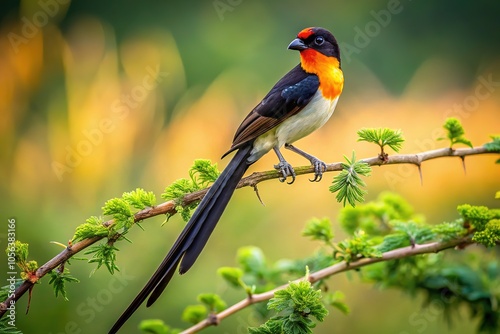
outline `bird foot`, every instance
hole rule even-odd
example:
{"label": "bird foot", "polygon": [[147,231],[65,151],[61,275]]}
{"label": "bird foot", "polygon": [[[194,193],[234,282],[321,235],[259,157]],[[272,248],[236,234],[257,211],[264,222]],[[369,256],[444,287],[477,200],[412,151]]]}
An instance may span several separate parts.
{"label": "bird foot", "polygon": [[296,174],[293,168],[289,163],[285,161],[281,161],[279,164],[275,165],[274,166],[275,169],[279,171],[282,175],[279,179],[280,182],[285,182],[288,176],[292,176],[290,177],[292,178],[290,182],[287,182],[287,184],[291,184],[295,181],[296,175]]}
{"label": "bird foot", "polygon": [[308,179],[312,182],[317,182],[321,181],[323,173],[326,172],[327,168],[327,164],[322,161],[312,156],[311,163],[314,168],[314,172],[315,174],[313,179]]}

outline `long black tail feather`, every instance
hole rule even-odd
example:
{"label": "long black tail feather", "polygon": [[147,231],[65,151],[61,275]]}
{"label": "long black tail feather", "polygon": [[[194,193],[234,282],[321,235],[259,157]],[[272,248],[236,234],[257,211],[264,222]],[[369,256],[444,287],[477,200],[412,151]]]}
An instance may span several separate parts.
{"label": "long black tail feather", "polygon": [[247,162],[252,146],[248,145],[239,149],[231,161],[211,187],[195,211],[193,215],[179,236],[171,249],[151,278],[110,330],[109,334],[115,334],[127,320],[148,297],[147,306],[151,306],[159,297],[170,281],[180,262],[179,271],[182,275],[190,269],[202,251],[228,203],[237,185],[248,168],[250,164]]}

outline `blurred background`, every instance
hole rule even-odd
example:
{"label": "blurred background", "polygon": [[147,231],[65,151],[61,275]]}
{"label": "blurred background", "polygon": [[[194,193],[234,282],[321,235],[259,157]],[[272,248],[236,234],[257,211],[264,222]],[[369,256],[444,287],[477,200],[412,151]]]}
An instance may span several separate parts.
{"label": "blurred background", "polygon": [[[221,170],[230,159],[218,160],[230,145],[234,132],[242,119],[282,75],[298,63],[298,52],[286,50],[288,44],[304,27],[321,26],[332,31],[340,43],[346,86],[332,119],[321,129],[297,145],[327,162],[338,162],[355,150],[359,159],[376,155],[376,146],[357,142],[356,130],[367,126],[401,129],[406,140],[401,153],[413,153],[447,146],[447,142],[435,140],[443,135],[442,125],[448,116],[460,119],[472,144],[481,145],[500,132],[500,1],[444,1],[378,0],[370,2],[226,0],[202,1],[74,1],[68,0],[2,1],[0,5],[0,176],[2,227],[0,231],[0,248],[5,248],[7,219],[12,216],[17,222],[17,238],[30,244],[30,257],[41,265],[62,250],[50,240],[67,244],[76,226],[92,215],[99,215],[104,201],[141,186],[159,196],[170,182],[185,176],[194,159],[203,158],[218,162]],[[193,269],[182,278],[175,277],[164,295],[150,310],[142,306],[124,328],[123,333],[136,333],[140,319],[161,318],[174,327],[187,328],[179,318],[184,306],[195,303],[199,292],[219,292],[230,304],[244,297],[241,292],[231,290],[216,274],[217,267],[235,265],[236,250],[243,245],[260,246],[270,261],[307,256],[319,246],[299,235],[310,217],[331,217],[334,223],[341,207],[328,190],[333,175],[326,175],[321,183],[312,183],[300,176],[291,187],[274,180],[258,186],[265,206],[260,204],[251,188],[237,190],[209,244]],[[34,288],[29,315],[24,314],[28,296],[18,302],[17,325],[24,333],[73,333],[106,332],[154,271],[184,224],[177,216],[162,227],[164,216],[145,221],[146,232],[135,228],[128,236],[134,244],[121,243],[118,262],[122,275],[112,276],[103,268],[88,278],[94,266],[74,259],[69,269],[82,283],[68,285],[69,302],[54,296],[46,278]],[[500,174],[495,155],[466,158],[466,174],[459,159],[443,159],[423,163],[423,185],[414,166],[376,167],[368,180],[368,200],[376,198],[380,192],[388,190],[402,194],[431,223],[457,219],[456,205],[464,203],[498,206],[493,194],[500,189]],[[360,282],[356,275],[342,275],[329,279],[329,288],[343,291],[352,312],[348,317],[330,308],[331,314],[315,333],[472,333],[476,325],[465,311],[456,327],[448,328],[438,309],[422,309],[421,298],[411,299],[397,291],[380,291]],[[246,327],[260,324],[250,308],[226,320],[219,327],[208,329],[205,333],[245,333]],[[277,158],[271,153],[253,166],[249,172],[271,169]],[[302,158],[284,153],[293,166],[307,164]],[[337,241],[344,237],[336,227]]]}

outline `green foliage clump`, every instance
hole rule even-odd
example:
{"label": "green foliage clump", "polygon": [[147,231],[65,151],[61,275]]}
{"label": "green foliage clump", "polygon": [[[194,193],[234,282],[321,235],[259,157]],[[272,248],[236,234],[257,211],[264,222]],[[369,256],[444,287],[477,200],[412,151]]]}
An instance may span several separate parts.
{"label": "green foliage clump", "polygon": [[[492,140],[492,142],[487,143],[483,146],[485,147],[487,151],[492,152],[500,152],[500,136],[491,136]],[[500,159],[496,160],[497,165],[498,164],[500,164]],[[497,198],[499,198],[498,196]]]}
{"label": "green foliage clump", "polygon": [[197,298],[199,302],[206,306],[209,312],[219,312],[225,309],[226,309],[227,305],[226,302],[221,299],[221,297],[216,294],[210,293],[205,293],[204,294],[200,294]]}
{"label": "green foliage clump", "polygon": [[92,246],[83,254],[92,254],[92,257],[87,261],[90,263],[97,263],[97,267],[91,272],[91,275],[103,265],[104,265],[112,275],[116,271],[120,271],[118,267],[115,262],[116,262],[116,253],[119,249],[112,243],[103,243],[101,244]]}
{"label": "green foliage clump", "polygon": [[[8,257],[14,256],[17,266],[22,270],[20,274],[21,278],[17,283],[21,283],[24,279],[34,283],[38,281],[36,274],[38,267],[37,261],[32,260],[28,260],[29,252],[29,245],[16,240],[15,242],[9,243],[6,252]],[[49,284],[53,285],[54,292],[56,297],[60,295],[67,301],[66,283],[79,282],[79,280],[73,277],[69,272],[69,270],[64,268],[64,262],[57,270],[53,270],[49,272],[50,277]],[[10,271],[14,271],[14,268],[9,268]]]}
{"label": "green foliage clump", "polygon": [[270,319],[264,324],[257,328],[249,328],[249,333],[254,334],[281,333],[295,333],[299,334],[306,333],[311,333],[316,324],[310,317],[314,317],[319,321],[323,321],[328,312],[322,302],[321,291],[314,288],[308,280],[302,280],[297,283],[293,282],[289,284],[287,288],[276,291],[274,297],[268,303],[268,309],[273,310],[278,313]]}
{"label": "green foliage clump", "polygon": [[448,241],[453,239],[462,238],[468,234],[468,230],[464,226],[463,221],[459,219],[452,222],[446,222],[431,226],[431,230],[436,237],[437,238],[442,241]]}
{"label": "green foliage clump", "polygon": [[472,240],[475,242],[482,244],[488,247],[492,247],[500,243],[500,209],[490,209],[484,206],[474,206],[467,204],[463,205],[458,206],[457,210],[463,218],[466,224],[470,225],[474,232]]}
{"label": "green foliage clump", "polygon": [[[442,308],[445,319],[451,322],[454,314],[460,318],[461,309],[467,308],[472,316],[479,319],[478,333],[496,333],[500,325],[500,312],[496,306],[500,300],[500,294],[497,288],[500,283],[500,268],[496,260],[490,261],[472,260],[461,262],[442,253],[436,254],[422,255],[379,263],[365,267],[361,271],[361,276],[366,282],[375,284],[382,288],[397,288],[412,296],[419,294],[424,296],[424,306],[433,306],[438,305]],[[470,265],[475,262],[479,262],[478,268]]]}
{"label": "green foliage clump", "polygon": [[[13,241],[15,242],[9,242],[5,251],[8,258],[14,257],[15,264],[21,269],[20,277],[24,280],[30,280],[31,276],[34,275],[38,267],[37,261],[32,260],[28,260],[29,250],[29,245],[18,240]],[[10,267],[9,263],[9,271],[14,271],[14,268]]]}
{"label": "green foliage clump", "polygon": [[85,221],[87,222],[76,227],[72,242],[75,242],[90,238],[97,237],[95,236],[104,237],[109,235],[109,229],[103,225],[103,221],[101,217],[91,216]]}
{"label": "green foliage clump", "polygon": [[365,232],[360,230],[355,233],[353,237],[340,242],[334,245],[333,257],[339,261],[344,261],[348,264],[362,258],[381,257],[382,253],[376,249],[370,240],[370,236],[368,236]]}
{"label": "green foliage clump", "polygon": [[376,129],[372,128],[366,128],[357,131],[358,137],[358,141],[364,141],[377,144],[381,148],[381,153],[380,153],[383,158],[386,158],[386,155],[384,151],[385,146],[388,146],[396,152],[400,150],[404,141],[401,130],[394,130],[386,128],[380,128]]}
{"label": "green foliage clump", "polygon": [[228,283],[232,286],[236,288],[241,287],[245,287],[245,285],[243,281],[242,282],[243,274],[243,270],[239,268],[235,267],[222,267],[217,270],[218,275],[220,276]]}
{"label": "green foliage clump", "polygon": [[353,152],[351,160],[344,156],[346,163],[342,163],[343,170],[336,176],[334,178],[332,185],[329,189],[332,193],[338,192],[336,196],[337,201],[345,206],[347,201],[353,208],[357,202],[363,202],[366,192],[363,188],[367,185],[365,183],[361,178],[361,176],[369,176],[371,173],[371,168],[367,163],[360,161],[356,161],[355,153]]}
{"label": "green foliage clump", "polygon": [[191,305],[187,306],[184,310],[182,316],[182,320],[186,322],[194,324],[199,322],[206,318],[210,314],[220,312],[226,308],[227,306],[226,302],[222,300],[220,296],[216,294],[212,293],[206,293],[202,294],[199,294],[197,298],[201,304]]}
{"label": "green foliage clump", "polygon": [[490,137],[493,140],[490,142],[485,144],[484,146],[488,151],[493,152],[500,152],[500,135],[494,135]]}
{"label": "green foliage clump", "polygon": [[140,330],[145,333],[150,334],[178,334],[182,331],[179,329],[173,329],[166,325],[163,320],[159,319],[148,319],[140,322],[139,327]]}
{"label": "green foliage clump", "polygon": [[114,198],[107,201],[102,209],[103,215],[110,216],[114,219],[113,230],[122,232],[127,232],[129,228],[130,228],[134,221],[133,214],[129,204],[124,199],[120,198]]}
{"label": "green foliage clump", "polygon": [[322,241],[327,244],[330,243],[334,236],[331,222],[328,218],[324,218],[320,219],[316,218],[312,218],[309,222],[307,222],[306,226],[302,232],[303,236],[309,237],[313,240],[317,240]]}
{"label": "green foliage clump", "polygon": [[414,211],[410,204],[399,195],[389,192],[384,192],[378,195],[376,200],[362,204],[354,208],[348,207],[342,209],[338,219],[341,226],[346,232],[352,235],[358,230],[363,230],[368,234],[374,236],[382,236],[388,233],[391,229],[388,223],[395,220],[402,221],[411,221],[422,222],[423,218],[421,216],[414,214]]}
{"label": "green foliage clump", "polygon": [[455,118],[451,117],[447,118],[443,127],[446,130],[447,138],[438,138],[438,140],[444,140],[448,139],[450,142],[450,148],[452,148],[454,144],[460,143],[468,146],[472,148],[473,146],[471,142],[464,137],[465,131],[459,120]]}
{"label": "green foliage clump", "polygon": [[131,206],[139,210],[142,210],[148,207],[153,207],[156,203],[156,198],[153,192],[148,192],[138,187],[135,191],[127,192],[123,193],[122,198],[127,203]]}
{"label": "green foliage clump", "polygon": [[[376,200],[354,207],[343,208],[339,217],[340,225],[350,237],[335,243],[332,224],[328,218],[314,218],[307,222],[302,234],[315,241],[320,241],[321,247],[311,256],[296,260],[283,259],[271,263],[260,248],[249,246],[240,248],[237,253],[238,267],[222,267],[217,272],[230,286],[244,290],[250,299],[253,294],[271,290],[303,274],[305,268],[311,268],[315,272],[338,263],[351,264],[362,258],[378,259],[387,252],[400,250],[401,258],[381,261],[357,268],[357,272],[363,281],[370,282],[381,288],[397,288],[412,296],[424,294],[428,306],[439,298],[446,298],[444,315],[448,318],[461,308],[469,308],[473,317],[479,319],[479,330],[493,332],[500,327],[500,310],[494,306],[500,303],[500,291],[496,288],[500,282],[498,261],[489,261],[485,258],[475,262],[461,261],[456,257],[444,259],[447,254],[443,252],[409,256],[405,253],[421,245],[454,241],[450,245],[466,245],[471,242],[472,235],[480,226],[485,231],[497,231],[500,219],[500,210],[465,205],[458,207],[463,219],[433,225],[427,224],[422,216],[415,213],[411,205],[400,196],[389,192],[380,194]],[[326,315],[325,303],[344,313],[349,313],[349,308],[344,301],[344,295],[339,291],[333,291],[321,297],[320,289],[327,291],[326,281],[321,279],[312,284],[307,279],[298,283],[290,283],[287,288],[279,290],[266,306],[260,303],[254,305],[256,313],[269,320],[258,328],[249,328],[249,333],[311,333],[311,329]],[[218,312],[212,295],[207,295],[203,304],[188,307],[183,318],[195,323],[203,320],[212,312]]]}
{"label": "green foliage clump", "polygon": [[203,320],[207,317],[208,313],[206,308],[205,306],[200,304],[195,304],[197,305],[190,305],[185,308],[181,316],[182,320],[188,323],[195,324]]}
{"label": "green foliage clump", "polygon": [[121,236],[127,233],[129,229],[135,221],[134,214],[138,210],[142,210],[148,207],[153,207],[156,201],[156,197],[152,192],[148,192],[138,187],[136,190],[123,193],[122,198],[114,198],[107,201],[102,208],[102,212],[104,216],[111,216],[115,221],[108,227],[104,225],[104,220],[100,217],[92,216],[86,220],[84,224],[77,226],[71,242],[75,242],[95,237],[107,237],[115,241]]}
{"label": "green foliage clump", "polygon": [[477,242],[484,245],[488,247],[493,247],[499,243],[500,243],[500,219],[492,219],[487,223],[482,231],[476,231],[473,237],[473,241]]}
{"label": "green foliage clump", "polygon": [[116,253],[118,250],[114,244],[119,240],[126,239],[126,235],[131,227],[135,223],[135,214],[139,211],[155,205],[156,201],[156,197],[152,192],[148,192],[138,187],[135,191],[124,192],[121,198],[114,198],[106,201],[102,209],[103,216],[110,216],[114,221],[106,226],[103,218],[95,216],[88,218],[84,224],[77,226],[71,242],[76,242],[96,237],[108,237],[105,243],[93,246],[87,249],[86,254],[92,254],[91,258],[87,261],[90,263],[97,263],[97,267],[91,272],[91,275],[99,268],[104,265],[111,274],[120,270],[116,264]]}
{"label": "green foliage clump", "polygon": [[189,172],[189,179],[179,179],[164,189],[164,193],[161,195],[164,200],[174,200],[176,204],[176,212],[180,214],[183,220],[187,221],[190,219],[192,212],[198,204],[197,203],[193,203],[186,205],[183,201],[185,195],[205,188],[211,183],[216,180],[220,173],[217,168],[217,164],[213,164],[208,160],[199,159],[195,161]]}
{"label": "green foliage clump", "polygon": [[[16,322],[11,319],[8,315],[9,311],[7,308],[7,315],[0,318],[0,333],[5,334],[23,334],[23,332],[16,328]],[[0,287],[0,300],[5,301],[9,296],[12,293],[10,289],[11,289],[9,285]],[[18,278],[15,283],[16,289],[23,281]],[[5,306],[8,307],[8,305]]]}
{"label": "green foliage clump", "polygon": [[326,294],[324,298],[324,302],[329,305],[337,309],[346,315],[350,313],[350,310],[348,306],[344,301],[345,299],[345,295],[340,291],[334,291],[336,292]]}
{"label": "green foliage clump", "polygon": [[66,287],[66,283],[79,283],[80,281],[69,273],[69,270],[63,266],[61,266],[56,270],[51,270],[49,273],[50,277],[49,284],[52,284],[54,289],[55,294],[56,298],[59,294],[68,302]]}

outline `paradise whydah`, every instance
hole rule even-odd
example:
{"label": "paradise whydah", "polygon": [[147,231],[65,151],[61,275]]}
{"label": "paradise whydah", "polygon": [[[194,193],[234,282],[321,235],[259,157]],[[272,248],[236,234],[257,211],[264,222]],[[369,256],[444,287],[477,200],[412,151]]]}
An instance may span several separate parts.
{"label": "paradise whydah", "polygon": [[339,46],[333,35],[324,28],[313,27],[304,29],[298,33],[297,37],[289,44],[288,49],[300,51],[300,63],[279,80],[265,97],[247,116],[236,131],[232,145],[223,157],[234,151],[235,155],[211,187],[199,205],[167,255],[148,282],[113,326],[109,333],[116,333],[127,320],[148,297],[147,306],[151,306],[159,297],[170,281],[177,267],[182,275],[191,268],[206,244],[230,199],[238,183],[250,165],[273,149],[280,162],[274,167],[282,174],[280,181],[284,182],[289,176],[292,184],[295,179],[295,173],[292,167],[284,158],[279,149],[284,147],[308,159],[314,167],[315,176],[311,181],[320,181],[327,166],[324,162],[292,145],[296,141],[310,134],[325,124],[333,113],[343,88],[344,79],[341,67]]}

